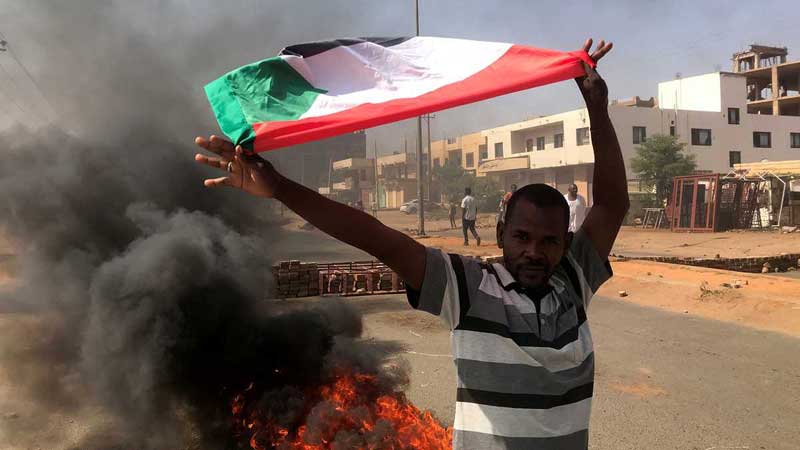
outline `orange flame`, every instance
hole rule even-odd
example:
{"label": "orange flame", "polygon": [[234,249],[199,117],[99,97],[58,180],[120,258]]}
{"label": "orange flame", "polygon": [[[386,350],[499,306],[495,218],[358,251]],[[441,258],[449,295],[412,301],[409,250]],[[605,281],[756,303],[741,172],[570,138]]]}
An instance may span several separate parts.
{"label": "orange flame", "polygon": [[[408,402],[403,393],[395,392],[383,392],[376,376],[342,370],[328,383],[318,386],[306,393],[305,407],[308,413],[296,430],[289,430],[259,415],[256,410],[248,410],[247,401],[253,385],[234,397],[231,402],[231,410],[237,435],[253,450],[331,450],[335,442],[339,441],[338,448],[350,448],[358,450],[395,449],[443,450],[452,448],[452,429],[443,427],[429,412],[423,412]],[[309,420],[314,422],[310,427]]]}

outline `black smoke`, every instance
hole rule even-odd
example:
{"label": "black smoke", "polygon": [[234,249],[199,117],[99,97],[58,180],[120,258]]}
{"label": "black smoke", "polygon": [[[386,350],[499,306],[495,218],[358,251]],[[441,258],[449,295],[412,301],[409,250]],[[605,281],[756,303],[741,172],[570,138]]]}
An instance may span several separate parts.
{"label": "black smoke", "polygon": [[[379,376],[386,389],[397,389],[404,381],[402,370],[385,370],[393,347],[361,342],[361,318],[347,306],[331,301],[313,308],[288,308],[266,298],[270,290],[271,238],[278,225],[267,204],[229,191],[205,189],[201,180],[210,173],[193,163],[193,136],[216,129],[198,86],[185,81],[186,65],[175,64],[142,30],[127,27],[120,13],[102,2],[90,2],[92,7],[77,11],[55,4],[46,23],[48,36],[82,44],[52,59],[70,63],[52,69],[40,87],[52,93],[58,116],[50,123],[11,127],[0,133],[0,225],[15,250],[14,282],[0,289],[0,388],[14,393],[0,402],[0,438],[17,447],[104,449],[226,448],[236,446],[231,432],[230,398],[256,381],[261,399],[291,426],[301,412],[294,410],[304,386],[323,382],[342,364]],[[112,38],[102,41],[91,32],[113,26]],[[64,79],[85,81],[78,91],[70,92]]]}

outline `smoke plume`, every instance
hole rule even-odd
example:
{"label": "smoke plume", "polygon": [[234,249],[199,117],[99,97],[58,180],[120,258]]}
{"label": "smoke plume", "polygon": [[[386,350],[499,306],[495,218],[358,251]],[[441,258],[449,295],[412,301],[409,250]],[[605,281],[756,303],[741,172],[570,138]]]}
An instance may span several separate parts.
{"label": "smoke plume", "polygon": [[[223,190],[207,190],[201,184],[207,172],[193,163],[192,136],[215,129],[200,90],[183,77],[189,67],[164,54],[141,27],[127,25],[117,3],[85,2],[91,9],[31,3],[47,19],[39,23],[47,36],[78,44],[67,54],[54,53],[51,62],[65,77],[50,72],[41,85],[61,115],[51,124],[9,127],[0,136],[0,226],[16,252],[12,282],[0,288],[0,387],[0,440],[16,448],[124,449],[229,448],[236,444],[231,431],[230,399],[253,382],[262,406],[288,428],[296,423],[304,387],[324,381],[344,365],[376,376],[385,390],[400,389],[405,379],[402,368],[386,369],[394,347],[361,342],[361,319],[352,309],[332,301],[314,308],[286,308],[264,298],[269,290],[270,237],[277,226],[265,203]],[[113,39],[98,39],[92,34],[105,27],[114,27]]]}

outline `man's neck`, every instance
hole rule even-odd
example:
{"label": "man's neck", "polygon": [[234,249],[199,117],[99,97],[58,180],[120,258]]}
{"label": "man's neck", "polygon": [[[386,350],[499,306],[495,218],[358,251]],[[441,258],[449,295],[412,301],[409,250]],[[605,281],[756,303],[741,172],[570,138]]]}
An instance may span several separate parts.
{"label": "man's neck", "polygon": [[578,195],[578,194],[567,193],[569,194],[568,195],[569,200],[573,200],[573,201],[577,199]]}

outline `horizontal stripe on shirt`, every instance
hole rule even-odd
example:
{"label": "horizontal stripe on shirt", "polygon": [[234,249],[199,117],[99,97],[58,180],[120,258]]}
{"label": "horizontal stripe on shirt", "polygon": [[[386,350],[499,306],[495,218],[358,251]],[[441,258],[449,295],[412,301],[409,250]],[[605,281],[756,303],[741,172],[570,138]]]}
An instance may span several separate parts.
{"label": "horizontal stripe on shirt", "polygon": [[587,428],[591,409],[591,397],[579,402],[547,409],[529,409],[511,408],[462,402],[456,402],[456,414],[454,426],[455,430],[464,430],[513,437],[548,437],[568,435]]}
{"label": "horizontal stripe on shirt", "polygon": [[562,436],[540,438],[536,437],[511,437],[461,430],[454,430],[454,448],[489,450],[553,450],[576,449],[586,449],[588,445],[588,430],[580,430],[574,433]]}
{"label": "horizontal stripe on shirt", "polygon": [[464,388],[457,388],[457,401],[467,403],[475,403],[483,405],[498,406],[509,408],[538,409],[547,409],[579,402],[591,397],[593,392],[593,383],[589,383],[584,385],[576,387],[563,394],[557,395],[531,394],[496,392]]}

